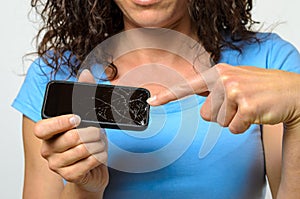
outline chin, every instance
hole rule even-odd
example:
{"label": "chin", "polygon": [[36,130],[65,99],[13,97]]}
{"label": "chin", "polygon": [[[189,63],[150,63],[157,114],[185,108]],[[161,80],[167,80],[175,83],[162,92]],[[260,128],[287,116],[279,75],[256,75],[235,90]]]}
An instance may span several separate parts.
{"label": "chin", "polygon": [[169,25],[167,24],[172,24],[172,21],[167,19],[169,18],[168,17],[162,18],[164,17],[156,17],[159,15],[153,16],[147,16],[143,15],[135,18],[137,20],[131,20],[131,22],[127,22],[133,26],[147,28],[162,27],[160,28],[166,27]]}

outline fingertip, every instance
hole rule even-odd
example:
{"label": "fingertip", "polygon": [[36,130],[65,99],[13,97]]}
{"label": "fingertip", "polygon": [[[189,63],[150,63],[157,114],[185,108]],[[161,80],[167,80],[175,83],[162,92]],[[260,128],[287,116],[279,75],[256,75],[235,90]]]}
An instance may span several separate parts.
{"label": "fingertip", "polygon": [[204,109],[203,111],[203,107],[200,111],[200,114],[202,118],[206,121],[210,121],[210,116],[209,118],[208,114]]}
{"label": "fingertip", "polygon": [[244,132],[242,131],[237,129],[230,126],[229,125],[229,130],[231,133],[236,135],[241,134]]}
{"label": "fingertip", "polygon": [[155,103],[157,99],[157,96],[155,95],[151,97],[146,100],[147,103],[152,106],[155,106],[156,103]]}
{"label": "fingertip", "polygon": [[152,106],[158,106],[163,105],[175,100],[179,99],[179,95],[178,97],[173,91],[169,89],[165,89],[160,91],[154,95],[147,99],[147,103]]}
{"label": "fingertip", "polygon": [[167,96],[163,95],[156,95],[147,99],[147,103],[151,106],[158,106],[163,105],[169,102],[170,102],[170,101]]}
{"label": "fingertip", "polygon": [[251,124],[249,123],[248,123],[241,121],[237,121],[239,122],[237,125],[236,121],[234,121],[230,123],[228,127],[231,133],[236,134],[241,134],[243,133],[249,128]]}
{"label": "fingertip", "polygon": [[37,122],[34,126],[33,132],[36,137],[40,139],[44,138],[43,137],[43,132],[42,128],[43,130],[41,123],[42,120],[41,120]]}
{"label": "fingertip", "polygon": [[212,121],[212,114],[211,109],[212,111],[211,100],[211,96],[208,96],[202,106],[200,110],[200,114],[202,118],[206,121]]}
{"label": "fingertip", "polygon": [[77,115],[69,114],[71,115],[63,115],[51,118],[41,120],[35,124],[34,133],[37,138],[45,140],[52,138],[55,135],[66,131],[76,127],[80,124],[81,120],[79,116]]}
{"label": "fingertip", "polygon": [[75,115],[72,115],[69,119],[69,121],[72,126],[76,127],[80,124],[81,120],[80,116],[73,114]]}
{"label": "fingertip", "polygon": [[96,82],[93,75],[88,69],[84,69],[80,74],[78,80],[80,82],[92,83],[96,83]]}

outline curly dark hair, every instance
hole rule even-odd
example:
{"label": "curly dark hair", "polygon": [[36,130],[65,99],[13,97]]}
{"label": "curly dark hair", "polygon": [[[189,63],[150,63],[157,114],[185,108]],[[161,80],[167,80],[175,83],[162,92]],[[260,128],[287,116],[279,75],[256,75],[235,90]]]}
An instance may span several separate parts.
{"label": "curly dark hair", "polygon": [[[118,33],[124,29],[123,16],[120,10],[113,0],[46,0],[46,4],[41,0],[32,0],[31,5],[41,17],[42,21],[42,27],[39,31],[36,38],[43,36],[38,43],[37,53],[56,73],[63,64],[68,64],[70,71],[70,75],[76,75],[82,62],[92,49],[108,37]],[[251,12],[253,5],[252,0],[190,0],[190,4],[189,11],[197,31],[199,42],[202,43],[207,52],[211,53],[211,58],[216,64],[219,60],[223,49],[227,47],[242,52],[242,47],[238,45],[238,41],[258,41],[251,27],[256,23],[252,18]],[[112,80],[117,76],[117,70],[114,64],[110,64],[113,71]],[[72,53],[69,57],[64,56],[66,52]]]}

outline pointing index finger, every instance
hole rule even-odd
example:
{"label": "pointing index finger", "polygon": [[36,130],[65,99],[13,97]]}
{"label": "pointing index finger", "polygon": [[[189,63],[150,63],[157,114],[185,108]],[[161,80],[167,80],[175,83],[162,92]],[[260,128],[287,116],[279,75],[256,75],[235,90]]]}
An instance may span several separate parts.
{"label": "pointing index finger", "polygon": [[152,106],[156,106],[164,104],[177,99],[183,98],[183,97],[191,95],[196,94],[204,96],[207,96],[207,94],[213,87],[215,83],[219,76],[219,74],[215,67],[213,67],[201,73],[195,75],[191,77],[187,78],[185,82],[182,82],[172,87],[161,91],[147,100],[148,103]]}

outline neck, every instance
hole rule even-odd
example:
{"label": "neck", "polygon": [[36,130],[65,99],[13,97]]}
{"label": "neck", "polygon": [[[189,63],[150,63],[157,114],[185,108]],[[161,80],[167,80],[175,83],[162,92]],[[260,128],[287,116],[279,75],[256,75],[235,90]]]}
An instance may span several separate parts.
{"label": "neck", "polygon": [[[174,17],[171,20],[165,21],[155,25],[154,24],[150,25],[150,23],[146,25],[144,23],[145,28],[140,24],[138,24],[133,20],[128,19],[124,14],[124,27],[126,38],[126,46],[132,46],[129,48],[137,50],[137,52],[135,55],[135,59],[140,59],[144,60],[149,63],[156,62],[159,57],[163,57],[162,55],[162,51],[168,51],[174,54],[178,54],[184,43],[186,43],[186,40],[193,40],[198,41],[195,27],[192,26],[192,20],[186,7],[186,12],[182,15]],[[169,58],[173,61],[175,56],[172,57],[169,52],[169,55],[164,57],[163,59]],[[121,44],[124,45],[124,39]],[[143,51],[143,49],[147,49],[147,51]],[[151,51],[149,50],[151,47]]]}
{"label": "neck", "polygon": [[168,23],[161,25],[143,27],[135,23],[134,23],[125,17],[124,18],[124,29],[125,31],[139,28],[160,28],[173,30],[179,32],[188,36],[198,41],[195,27],[192,26],[192,20],[189,14],[189,12],[185,12],[185,14],[177,19]]}

